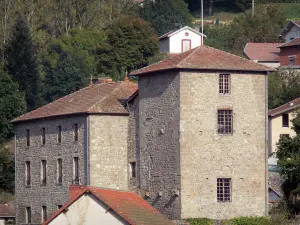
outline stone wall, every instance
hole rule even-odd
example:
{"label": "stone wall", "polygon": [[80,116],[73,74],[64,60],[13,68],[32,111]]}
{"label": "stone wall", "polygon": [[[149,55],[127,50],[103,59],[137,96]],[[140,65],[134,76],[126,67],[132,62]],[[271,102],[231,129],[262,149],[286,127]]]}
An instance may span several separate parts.
{"label": "stone wall", "polygon": [[[213,219],[224,219],[243,216],[267,216],[266,165],[267,143],[266,137],[267,128],[266,105],[267,91],[265,87],[267,80],[264,75],[256,74],[231,74],[231,95],[219,95],[219,73],[204,73],[180,72],[180,157],[181,179],[181,218],[207,217]],[[233,109],[233,134],[227,135],[219,135],[217,129],[218,125],[217,114],[217,109]],[[232,178],[231,202],[217,202],[217,178]]]}
{"label": "stone wall", "polygon": [[146,76],[141,76],[139,80],[139,128],[140,148],[138,149],[140,158],[138,167],[140,168],[140,185],[142,197],[146,195],[150,204],[172,219],[176,219],[180,217],[180,197],[177,195],[180,190],[180,167],[179,136],[179,77],[178,73],[167,72],[169,73],[164,73]]}
{"label": "stone wall", "polygon": [[89,140],[90,152],[90,163],[89,167],[90,175],[90,186],[124,190],[128,190],[128,172],[127,151],[128,122],[128,116],[96,115],[89,115],[89,124],[90,136]]}
{"label": "stone wall", "polygon": [[[17,224],[25,224],[25,207],[31,207],[32,215],[32,224],[41,224],[41,216],[42,206],[47,206],[47,215],[49,216],[58,209],[58,205],[62,205],[69,200],[69,185],[72,184],[73,174],[73,157],[79,157],[79,172],[81,185],[85,183],[86,178],[84,174],[85,168],[84,164],[85,160],[85,139],[86,117],[69,117],[31,121],[16,124],[16,214]],[[41,160],[47,160],[47,183],[45,186],[41,185]],[[31,186],[25,186],[25,162],[30,160],[31,166]],[[57,159],[62,159],[63,181],[61,185],[57,185]],[[30,128],[31,140],[31,145],[27,148],[26,141],[26,130]],[[78,141],[74,141],[74,124],[78,124],[79,132],[79,137]],[[58,126],[62,126],[62,143],[57,143]],[[42,128],[46,128],[46,144],[42,146]]]}
{"label": "stone wall", "polygon": [[[138,134],[139,130],[139,101],[139,97],[137,94],[129,103],[128,101],[127,110],[128,110],[130,114],[128,120],[128,156],[127,154],[128,159],[128,163],[135,162],[137,162],[137,159],[139,159],[139,157],[137,157],[137,151],[139,144],[139,138]],[[135,191],[139,185],[139,169],[137,166],[136,171],[136,177],[132,177],[129,169],[129,176],[128,174],[129,180],[129,190]],[[140,164],[138,162],[136,166]]]}

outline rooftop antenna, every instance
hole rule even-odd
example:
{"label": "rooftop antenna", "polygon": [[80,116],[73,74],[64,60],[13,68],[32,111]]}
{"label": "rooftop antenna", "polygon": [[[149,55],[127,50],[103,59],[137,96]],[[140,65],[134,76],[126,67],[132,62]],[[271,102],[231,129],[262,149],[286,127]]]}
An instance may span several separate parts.
{"label": "rooftop antenna", "polygon": [[201,34],[202,32],[201,39],[202,43],[201,43],[203,46],[204,42],[203,30],[204,20],[203,22],[204,18],[204,14],[203,16],[204,12],[203,5],[203,0],[201,0]]}

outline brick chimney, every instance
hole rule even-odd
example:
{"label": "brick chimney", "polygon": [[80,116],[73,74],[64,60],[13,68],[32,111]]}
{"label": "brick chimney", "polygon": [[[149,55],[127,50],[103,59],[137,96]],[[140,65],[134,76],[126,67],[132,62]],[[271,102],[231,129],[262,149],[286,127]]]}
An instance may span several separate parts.
{"label": "brick chimney", "polygon": [[106,83],[112,82],[112,78],[108,77],[99,77],[95,78],[91,78],[90,85],[94,85]]}

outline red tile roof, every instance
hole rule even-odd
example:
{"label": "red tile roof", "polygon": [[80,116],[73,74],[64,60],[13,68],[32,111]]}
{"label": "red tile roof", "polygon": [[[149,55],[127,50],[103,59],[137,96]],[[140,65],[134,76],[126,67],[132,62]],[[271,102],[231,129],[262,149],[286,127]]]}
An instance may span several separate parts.
{"label": "red tile roof", "polygon": [[181,69],[204,70],[214,70],[237,71],[242,71],[263,72],[274,71],[274,69],[265,66],[229,53],[210,47],[206,46],[200,46],[193,49],[166,59],[133,72],[130,75],[138,76],[141,75],[154,72],[175,69]]}
{"label": "red tile roof", "polygon": [[9,202],[5,204],[0,204],[0,218],[2,218],[15,217],[15,213],[14,204],[11,202]]}
{"label": "red tile roof", "polygon": [[12,123],[17,122],[30,120],[50,117],[66,115],[79,114],[83,113],[96,114],[128,114],[122,104],[129,97],[137,90],[137,85],[131,82],[107,82],[109,83],[104,83],[92,85],[89,86],[57,100],[39,108],[33,111],[23,115],[13,120]]}
{"label": "red tile roof", "polygon": [[269,110],[268,115],[271,117],[273,117],[283,113],[300,107],[300,97],[298,98],[297,98],[285,104],[271,110]]}
{"label": "red tile roof", "polygon": [[281,48],[295,46],[300,46],[300,37],[299,37],[297,38],[296,38],[279,46]]}
{"label": "red tile roof", "polygon": [[247,43],[247,44],[244,49],[244,52],[247,57],[251,60],[265,61],[272,62],[278,62],[280,61],[279,52],[280,54],[280,50],[278,47],[283,44],[281,43]]}
{"label": "red tile roof", "polygon": [[[72,199],[68,202],[60,209],[50,216],[43,224],[44,225],[48,224],[71,205],[85,193],[90,193],[101,201],[105,203],[108,207],[121,217],[127,222],[132,225],[172,225],[173,223],[162,215],[159,211],[152,207],[149,203],[133,192],[126,192],[108,189],[97,188],[89,186],[85,187],[79,186],[76,191],[76,187],[71,187],[74,193],[75,190],[76,194],[71,193]],[[101,223],[101,221],[98,222]]]}

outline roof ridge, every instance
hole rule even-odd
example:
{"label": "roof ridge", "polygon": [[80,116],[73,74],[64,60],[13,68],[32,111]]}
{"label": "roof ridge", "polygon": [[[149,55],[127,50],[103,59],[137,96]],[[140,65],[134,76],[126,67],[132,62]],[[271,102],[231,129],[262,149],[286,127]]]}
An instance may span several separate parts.
{"label": "roof ridge", "polygon": [[179,64],[180,66],[180,64],[185,62],[185,60],[186,60],[196,52],[197,52],[197,50],[203,46],[204,48],[204,45],[200,46],[199,46],[188,51],[190,51],[189,55],[188,53],[187,56],[186,56],[178,63],[176,67],[179,66],[178,68],[180,68]]}
{"label": "roof ridge", "polygon": [[[113,91],[108,95],[106,95],[98,101],[97,100],[95,104],[94,104],[89,108],[88,108],[87,112],[88,112],[96,105],[100,104],[103,100],[107,98],[107,96],[111,96],[111,94],[115,92],[118,87],[119,89],[118,85],[117,87],[115,87]],[[118,82],[108,82],[112,84],[113,83],[120,83]],[[106,84],[108,84],[107,82]]]}
{"label": "roof ridge", "polygon": [[300,36],[295,38],[291,40],[289,40],[289,41],[284,43],[277,48],[283,47],[287,44],[288,44],[300,38]]}
{"label": "roof ridge", "polygon": [[258,65],[267,69],[271,69],[270,67],[263,65],[248,59],[242,57],[237,55],[235,55],[231,53],[225,51],[219,50],[219,49],[208,46],[205,47],[216,50],[220,52],[225,52],[225,54],[235,57],[237,57],[241,59],[250,63],[251,64],[253,64]]}
{"label": "roof ridge", "polygon": [[290,103],[294,103],[292,102],[298,99],[300,99],[300,97],[299,97],[297,98],[296,98],[292,100],[277,107],[269,110],[269,114],[270,113],[275,110],[280,108],[286,105],[289,105]]}

